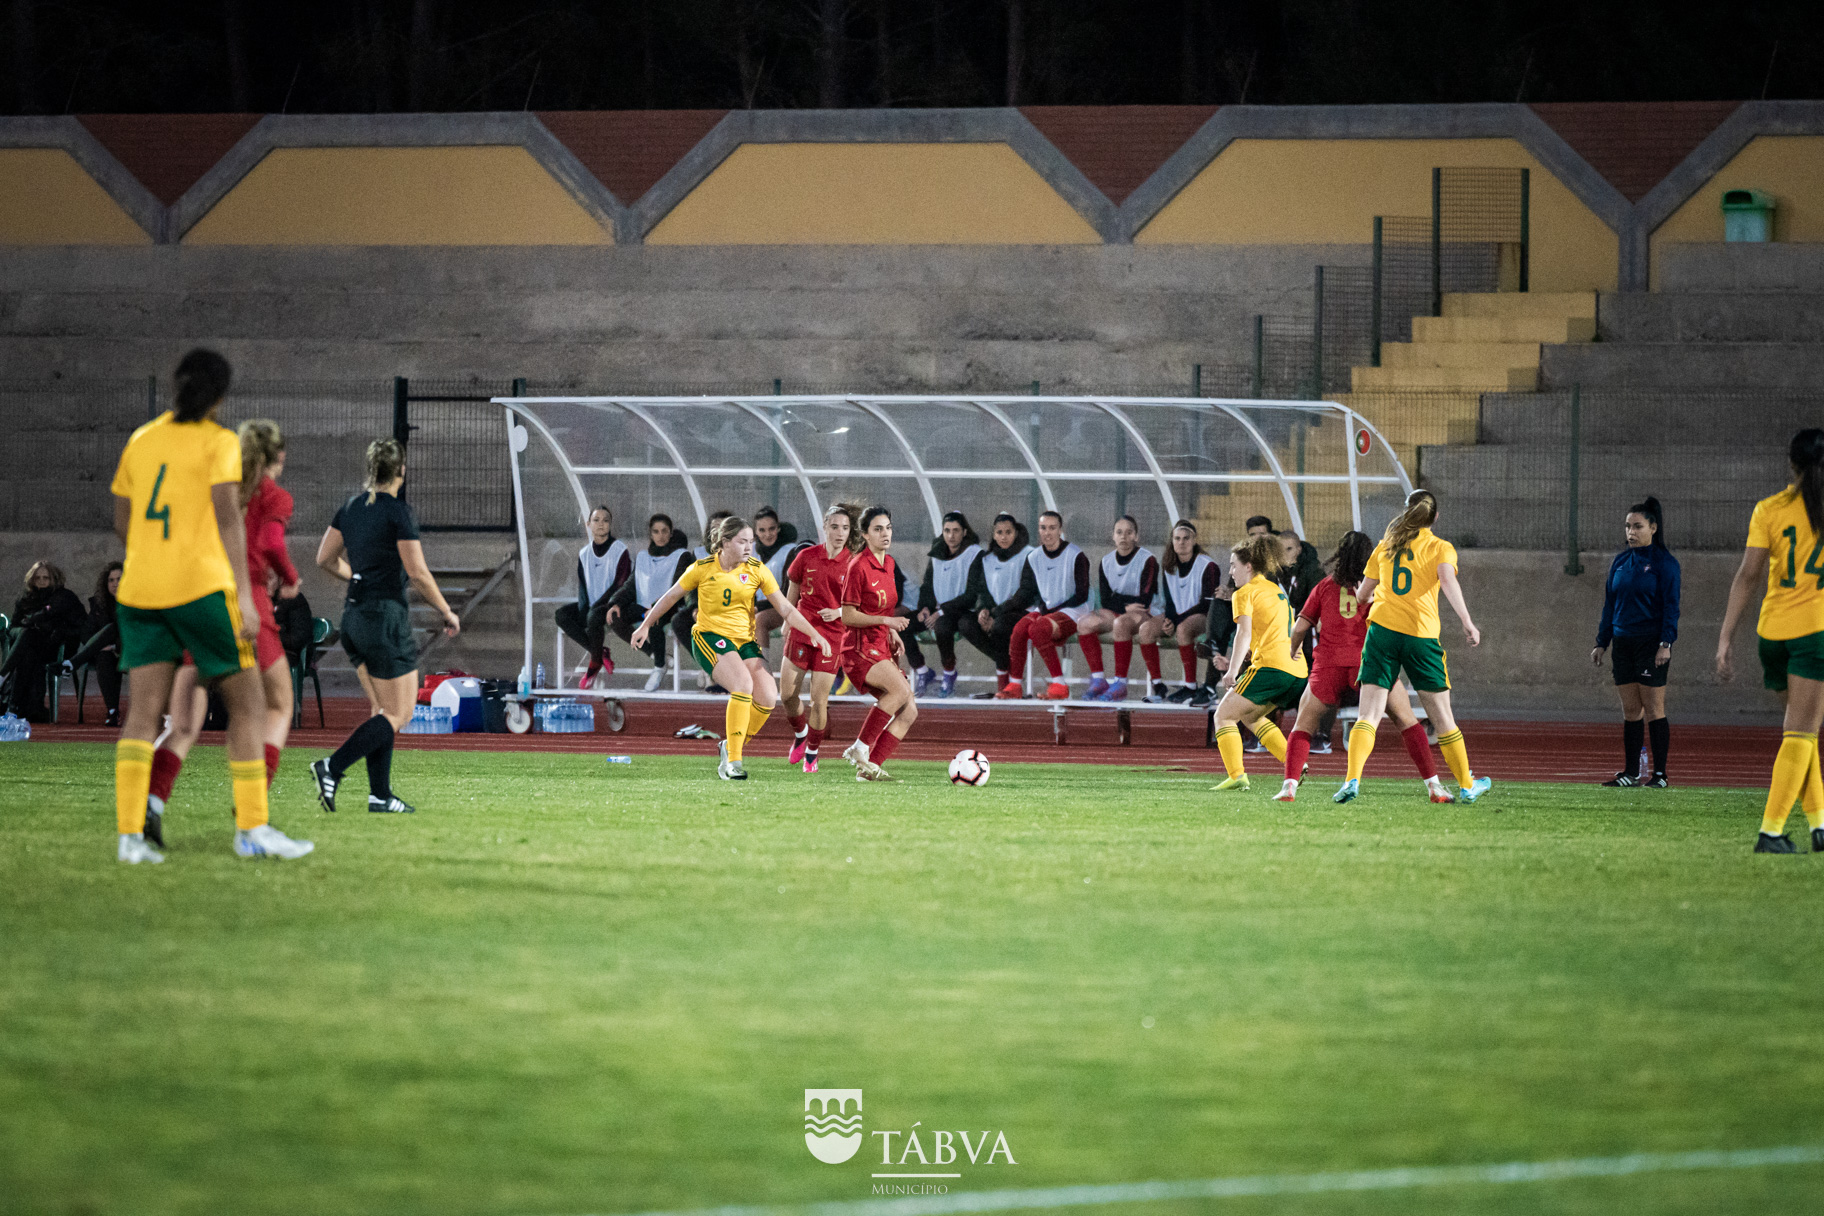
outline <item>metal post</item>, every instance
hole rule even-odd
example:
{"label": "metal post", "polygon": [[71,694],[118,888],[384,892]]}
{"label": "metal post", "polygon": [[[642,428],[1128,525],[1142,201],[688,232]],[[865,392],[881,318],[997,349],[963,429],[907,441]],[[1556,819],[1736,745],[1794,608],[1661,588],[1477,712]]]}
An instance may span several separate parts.
{"label": "metal post", "polygon": [[148,420],[155,419],[158,415],[158,383],[156,375],[149,375],[146,380],[147,388],[147,396]]}
{"label": "metal post", "polygon": [[[781,479],[776,476],[771,479],[768,504],[778,510],[781,494]],[[772,464],[777,467],[783,455],[776,436],[770,441]],[[773,382],[773,396],[782,396],[782,380],[776,377]],[[779,409],[775,406],[773,410],[775,424],[779,419]]]}
{"label": "metal post", "polygon": [[[1036,538],[1038,517],[1041,507],[1040,488],[1036,474],[1030,483],[1028,518],[1033,537]],[[1042,416],[1035,406],[1029,417],[1029,443],[1036,459],[1039,448],[1039,440],[1042,422]],[[1035,397],[1040,395],[1041,386],[1039,381],[1035,380],[1030,383],[1030,394]]]}
{"label": "metal post", "polygon": [[1383,218],[1377,215],[1373,220],[1372,266],[1371,285],[1371,366],[1381,367],[1383,268]]}
{"label": "metal post", "polygon": [[1580,473],[1580,382],[1571,387],[1569,437],[1569,485],[1568,489],[1567,560],[1563,571],[1568,575],[1580,575],[1583,571],[1580,559],[1579,526]]}
{"label": "metal post", "polygon": [[1201,397],[1202,363],[1194,363],[1192,370],[1191,397],[1196,398]]}
{"label": "metal post", "polygon": [[1307,423],[1302,413],[1297,420],[1296,449],[1296,469],[1301,479],[1296,488],[1296,494],[1299,512],[1301,519],[1305,516],[1305,485],[1302,478],[1306,471]]}
{"label": "metal post", "polygon": [[[1117,424],[1116,431],[1115,469],[1117,473],[1125,473],[1127,469],[1127,438],[1125,428]],[[1127,481],[1123,478],[1115,480],[1116,518],[1127,514]]]}
{"label": "metal post", "polygon": [[1253,397],[1257,399],[1263,397],[1264,347],[1264,316],[1258,314],[1253,317],[1253,348],[1251,389]]}
{"label": "metal post", "polygon": [[1441,199],[1441,168],[1434,168],[1432,180],[1431,282],[1432,288],[1432,316],[1442,316]]}
{"label": "metal post", "polygon": [[1530,169],[1522,168],[1520,172],[1520,244],[1519,267],[1519,291],[1524,293],[1529,291],[1530,252]]}
{"label": "metal post", "polygon": [[1310,388],[1307,399],[1315,400],[1321,396],[1323,384],[1323,324],[1324,302],[1324,267],[1318,264],[1315,268],[1314,283],[1312,349],[1311,353],[1312,365]]}
{"label": "metal post", "polygon": [[782,395],[782,378],[774,378],[773,383],[773,395],[778,396]]}
{"label": "metal post", "polygon": [[408,445],[410,434],[409,407],[409,379],[402,376],[395,376],[394,381],[393,404],[393,437],[402,445]]}

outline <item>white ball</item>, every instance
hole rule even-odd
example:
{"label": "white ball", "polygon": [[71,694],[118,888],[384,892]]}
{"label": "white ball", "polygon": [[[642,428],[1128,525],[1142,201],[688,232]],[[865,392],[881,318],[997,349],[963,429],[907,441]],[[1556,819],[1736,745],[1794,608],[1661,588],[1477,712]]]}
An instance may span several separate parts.
{"label": "white ball", "polygon": [[963,749],[951,760],[948,768],[950,780],[955,784],[973,786],[982,786],[988,781],[990,774],[990,762],[984,754],[973,749]]}

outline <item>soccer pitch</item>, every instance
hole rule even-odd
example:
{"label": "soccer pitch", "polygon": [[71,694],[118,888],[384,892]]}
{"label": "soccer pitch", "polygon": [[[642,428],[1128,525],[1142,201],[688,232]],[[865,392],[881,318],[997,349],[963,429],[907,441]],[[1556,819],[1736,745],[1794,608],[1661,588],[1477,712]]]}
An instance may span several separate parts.
{"label": "soccer pitch", "polygon": [[[198,750],[167,819],[167,865],[115,864],[110,747],[39,742],[6,749],[0,856],[0,1206],[9,1212],[586,1214],[869,1199],[882,1172],[955,1172],[951,1192],[1806,1145],[1824,1142],[1823,979],[1812,944],[1824,858],[1752,856],[1761,792],[1503,784],[1474,808],[1425,804],[1414,781],[1369,781],[1361,801],[1336,808],[1322,779],[1288,809],[1259,760],[1253,793],[1212,795],[1208,774],[1088,765],[1001,765],[982,790],[951,788],[937,764],[896,763],[903,784],[858,786],[835,757],[815,779],[761,757],[748,783],[718,783],[705,759],[400,751],[393,772],[416,817],[319,813],[293,752],[274,797],[274,822],[318,844],[303,862],[242,862],[231,855],[226,767],[217,748]],[[1096,1212],[1815,1211],[1824,1165],[1121,1205]],[[825,1165],[806,1151],[804,1089],[863,1089],[865,1136],[851,1161]],[[1013,1164],[900,1160],[914,1131],[932,1158],[940,1129],[1003,1137]]]}

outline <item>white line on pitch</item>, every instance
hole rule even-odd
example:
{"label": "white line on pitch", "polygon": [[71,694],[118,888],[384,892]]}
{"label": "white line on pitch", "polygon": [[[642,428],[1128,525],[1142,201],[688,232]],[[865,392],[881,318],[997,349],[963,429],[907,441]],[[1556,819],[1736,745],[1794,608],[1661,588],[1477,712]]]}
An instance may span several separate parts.
{"label": "white line on pitch", "polygon": [[1625,1156],[1303,1174],[1262,1175],[1193,1180],[963,1192],[945,1195],[780,1205],[737,1205],[681,1211],[637,1213],[633,1216],[944,1216],[948,1214],[1076,1207],[1135,1202],[1377,1190],[1435,1186],[1538,1182],[1587,1177],[1611,1177],[1657,1172],[1715,1169],[1746,1169],[1770,1166],[1824,1164],[1824,1145],[1761,1149],[1629,1154]]}

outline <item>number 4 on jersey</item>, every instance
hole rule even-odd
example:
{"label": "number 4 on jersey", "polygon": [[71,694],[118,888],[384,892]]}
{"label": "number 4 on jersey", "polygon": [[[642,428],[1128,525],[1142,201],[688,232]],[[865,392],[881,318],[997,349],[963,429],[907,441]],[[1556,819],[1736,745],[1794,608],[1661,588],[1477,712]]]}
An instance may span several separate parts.
{"label": "number 4 on jersey", "polygon": [[161,464],[144,516],[148,520],[163,523],[163,539],[168,540],[170,535],[170,505],[159,506],[158,501],[163,479],[167,470],[167,465]]}

